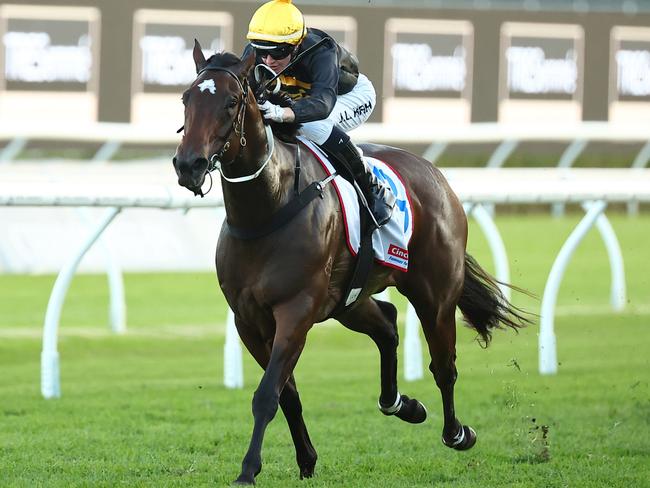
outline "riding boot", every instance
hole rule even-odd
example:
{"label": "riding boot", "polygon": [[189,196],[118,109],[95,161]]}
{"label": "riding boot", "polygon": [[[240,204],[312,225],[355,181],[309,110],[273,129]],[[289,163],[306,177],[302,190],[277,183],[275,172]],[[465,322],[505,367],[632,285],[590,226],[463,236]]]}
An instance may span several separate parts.
{"label": "riding boot", "polygon": [[336,159],[335,163],[341,164],[352,176],[359,186],[368,204],[376,227],[380,227],[389,221],[395,204],[395,196],[386,184],[380,182],[370,168],[363,160],[360,149],[356,147],[347,134],[335,126],[327,141],[321,145],[326,151]]}

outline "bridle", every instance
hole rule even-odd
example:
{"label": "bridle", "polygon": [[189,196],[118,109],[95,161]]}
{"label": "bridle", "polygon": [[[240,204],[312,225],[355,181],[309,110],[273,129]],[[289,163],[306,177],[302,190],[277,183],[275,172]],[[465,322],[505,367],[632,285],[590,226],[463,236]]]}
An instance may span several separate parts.
{"label": "bridle", "polygon": [[214,67],[206,66],[197,73],[197,78],[206,71],[221,71],[225,72],[235,79],[239,87],[241,94],[238,105],[237,113],[235,117],[232,121],[230,129],[225,137],[225,142],[221,149],[210,157],[210,166],[208,169],[209,172],[216,170],[216,161],[221,159],[230,148],[230,139],[233,132],[240,138],[240,146],[245,147],[247,143],[245,136],[244,124],[246,105],[246,96],[248,92],[248,79],[243,84],[237,75],[230,70],[222,67]]}
{"label": "bridle", "polygon": [[[240,148],[246,147],[247,143],[244,126],[246,111],[246,101],[249,85],[247,77],[243,83],[234,72],[224,67],[218,67],[206,66],[197,73],[197,78],[203,73],[207,71],[222,71],[234,78],[238,85],[241,92],[241,96],[236,116],[233,118],[230,129],[224,139],[226,141],[220,150],[210,156],[207,170],[207,174],[211,177],[211,173],[216,170],[220,173],[222,178],[231,183],[236,183],[249,181],[258,177],[271,159],[274,149],[274,139],[270,127],[266,124],[265,129],[269,149],[268,154],[264,162],[256,172],[250,175],[240,177],[230,178],[225,176],[222,171],[223,164],[222,159],[231,146],[230,140],[233,133],[239,137]],[[204,194],[208,193],[212,187],[212,180],[209,188]],[[234,159],[227,164],[229,165],[233,163]]]}

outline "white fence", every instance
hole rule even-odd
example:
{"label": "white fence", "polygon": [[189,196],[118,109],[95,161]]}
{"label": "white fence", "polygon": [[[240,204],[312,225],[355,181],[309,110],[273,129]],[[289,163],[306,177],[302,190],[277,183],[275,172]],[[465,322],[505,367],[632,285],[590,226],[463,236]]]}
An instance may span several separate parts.
{"label": "white fence", "polygon": [[[358,142],[390,143],[395,145],[408,144],[430,144],[422,156],[435,163],[448,147],[453,144],[500,143],[485,164],[491,168],[501,167],[523,141],[549,141],[570,143],[558,161],[558,167],[564,168],[571,167],[590,142],[599,141],[615,143],[641,143],[642,145],[629,167],[636,168],[646,167],[650,158],[650,130],[642,124],[628,125],[599,122],[585,122],[578,124],[514,124],[480,123],[463,126],[452,126],[433,129],[424,125],[410,126],[367,123],[351,132],[352,138]],[[58,126],[8,123],[0,123],[0,140],[9,141],[0,152],[0,163],[14,160],[32,140],[94,143],[101,145],[93,159],[99,161],[110,160],[123,144],[176,145],[181,137],[174,133],[162,132],[160,128],[150,125],[136,125],[112,123],[100,123],[71,128],[65,125]]]}
{"label": "white fence", "polygon": [[[613,230],[604,213],[608,203],[627,203],[631,205],[650,202],[650,170],[643,169],[650,158],[650,133],[643,127],[622,127],[599,123],[586,123],[578,126],[528,127],[485,124],[433,133],[423,128],[393,128],[367,124],[353,133],[355,139],[396,143],[434,141],[424,154],[434,161],[452,143],[501,142],[487,163],[488,169],[448,169],[445,174],[463,202],[467,213],[475,217],[486,236],[494,258],[497,278],[509,282],[508,262],[504,244],[486,206],[498,204],[552,204],[581,203],[586,211],[585,215],[563,246],[550,271],[542,299],[539,350],[539,369],[542,374],[557,373],[556,342],[553,326],[554,307],[562,278],[571,256],[588,230],[595,224],[607,248],[612,276],[611,301],[614,309],[619,310],[625,305],[625,283],[621,250]],[[0,206],[17,207],[103,207],[106,212],[60,272],[50,298],[44,328],[42,367],[42,393],[47,398],[60,396],[57,343],[59,318],[68,285],[82,257],[122,209],[137,208],[184,209],[199,207],[218,208],[221,204],[218,190],[213,191],[210,198],[197,199],[181,188],[167,185],[143,184],[139,181],[128,184],[40,184],[0,179]],[[179,139],[176,135],[160,135],[155,130],[107,124],[99,124],[76,131],[30,128],[0,127],[0,138],[12,139],[0,155],[0,161],[9,162],[22,150],[30,139],[44,139],[97,142],[103,144],[94,159],[103,160],[111,156],[123,142],[172,144]],[[643,144],[630,170],[602,170],[568,169],[589,140],[605,140],[617,142],[639,142]],[[521,140],[572,141],[560,160],[561,169],[499,169]],[[118,332],[124,330],[125,318],[123,292],[119,270],[113,265],[110,269],[113,328]],[[408,310],[405,343],[417,346],[418,354],[409,354],[405,363],[406,379],[414,379],[421,375],[421,348],[417,342],[417,326],[413,312]],[[225,357],[235,360],[226,364],[225,381],[230,386],[239,386],[241,382],[239,344],[229,334]],[[230,323],[228,332],[234,329]]]}
{"label": "white fence", "polygon": [[[541,311],[539,363],[540,373],[551,374],[557,371],[555,336],[553,328],[554,310],[558,291],[566,267],[573,253],[588,230],[596,223],[607,248],[612,272],[612,304],[615,309],[623,308],[625,301],[625,282],[623,272],[623,259],[616,237],[603,212],[609,202],[650,202],[650,170],[514,170],[510,169],[490,170],[467,170],[455,169],[446,172],[452,186],[464,203],[468,213],[477,216],[494,252],[497,276],[504,281],[509,281],[504,245],[489,214],[482,210],[482,205],[508,203],[526,204],[533,203],[582,203],[587,212],[562,248],[551,269],[543,295]],[[56,187],[0,182],[0,205],[14,207],[52,206],[95,207],[107,208],[105,213],[60,272],[51,294],[44,325],[42,364],[42,393],[47,398],[60,396],[59,365],[57,342],[60,313],[69,284],[82,257],[121,211],[132,208],[188,209],[198,207],[219,207],[222,203],[216,192],[206,199],[196,199],[181,188],[155,185],[130,184],[121,186],[88,184],[82,187],[64,184]],[[113,327],[116,332],[123,332],[125,321],[124,301],[121,279],[112,279],[111,295]],[[230,334],[227,341],[226,358],[235,360],[226,364],[225,380],[231,386],[239,386],[241,382],[239,347]],[[411,360],[421,364],[421,347],[418,355],[409,355],[405,365],[408,379],[414,379],[421,374],[414,370]],[[407,315],[410,319],[404,342],[412,344],[417,328],[410,310]]]}

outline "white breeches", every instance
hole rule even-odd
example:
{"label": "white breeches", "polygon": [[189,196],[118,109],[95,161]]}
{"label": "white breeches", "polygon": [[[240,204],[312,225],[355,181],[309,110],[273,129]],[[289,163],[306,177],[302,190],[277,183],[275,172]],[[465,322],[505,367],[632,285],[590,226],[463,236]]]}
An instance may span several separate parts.
{"label": "white breeches", "polygon": [[375,107],[376,99],[376,92],[370,80],[364,74],[359,74],[358,80],[355,86],[350,92],[338,96],[334,107],[329,116],[325,119],[304,123],[298,133],[304,136],[318,144],[322,144],[327,140],[331,133],[334,125],[347,132],[359,126],[367,120]]}

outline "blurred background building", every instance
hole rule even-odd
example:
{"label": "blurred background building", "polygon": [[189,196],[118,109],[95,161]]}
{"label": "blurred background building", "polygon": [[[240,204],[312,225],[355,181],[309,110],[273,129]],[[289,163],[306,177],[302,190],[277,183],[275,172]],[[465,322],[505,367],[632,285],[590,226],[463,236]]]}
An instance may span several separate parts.
{"label": "blurred background building", "polygon": [[[466,0],[362,0],[332,1],[296,0],[296,5],[304,12],[308,25],[324,29],[358,55],[362,71],[372,79],[379,94],[372,122],[458,125],[474,122],[528,122],[593,120],[638,123],[650,123],[650,2],[597,0]],[[191,53],[194,38],[198,38],[207,53],[224,50],[242,53],[249,19],[261,1],[171,0],[44,0],[37,3],[17,0],[0,5],[0,117],[4,122],[37,119],[56,123],[119,122],[157,124],[174,131],[182,122],[181,91],[195,76]]]}

